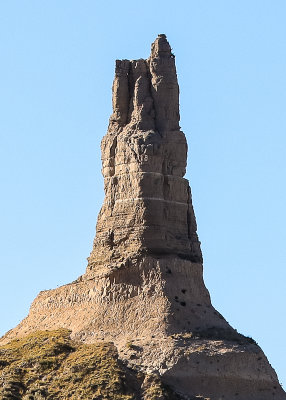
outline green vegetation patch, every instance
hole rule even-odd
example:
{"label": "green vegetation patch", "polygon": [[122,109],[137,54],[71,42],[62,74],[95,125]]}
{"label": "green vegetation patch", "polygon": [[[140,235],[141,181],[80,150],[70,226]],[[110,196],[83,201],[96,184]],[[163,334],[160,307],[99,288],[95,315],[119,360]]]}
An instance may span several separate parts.
{"label": "green vegetation patch", "polygon": [[0,398],[4,400],[17,399],[29,400],[52,399],[102,399],[129,400],[136,398],[133,390],[126,387],[127,378],[124,370],[120,365],[115,347],[110,343],[99,343],[86,345],[72,341],[68,330],[59,330],[55,331],[42,331],[33,333],[23,338],[14,340],[8,344],[0,347]]}
{"label": "green vegetation patch", "polygon": [[85,344],[71,340],[69,330],[63,329],[54,331],[39,331],[22,338],[13,340],[8,344],[0,347],[0,400],[41,400],[45,399],[54,400],[60,399],[81,400],[135,400],[139,399],[150,400],[166,399],[167,400],[178,399],[177,395],[163,386],[159,377],[151,378],[125,367],[118,358],[117,350],[112,343],[100,342],[93,344]]}

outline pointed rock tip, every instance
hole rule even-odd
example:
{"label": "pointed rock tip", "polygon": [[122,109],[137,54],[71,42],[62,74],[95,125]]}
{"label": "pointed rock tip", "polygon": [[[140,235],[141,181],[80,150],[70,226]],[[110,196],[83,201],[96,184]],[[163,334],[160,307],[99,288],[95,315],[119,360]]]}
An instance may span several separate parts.
{"label": "pointed rock tip", "polygon": [[152,44],[151,47],[151,57],[170,57],[171,53],[171,48],[169,43],[167,39],[165,34],[158,34],[158,36]]}

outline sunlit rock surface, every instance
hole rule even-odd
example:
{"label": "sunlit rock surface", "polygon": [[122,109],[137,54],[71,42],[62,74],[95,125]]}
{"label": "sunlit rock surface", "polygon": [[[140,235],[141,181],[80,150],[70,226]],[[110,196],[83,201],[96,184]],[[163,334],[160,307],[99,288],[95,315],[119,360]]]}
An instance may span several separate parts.
{"label": "sunlit rock surface", "polygon": [[[275,372],[260,348],[253,340],[237,333],[213,307],[203,280],[202,256],[198,236],[189,183],[184,177],[186,167],[187,151],[186,137],[179,127],[179,92],[174,57],[165,35],[159,35],[152,45],[150,57],[146,60],[117,60],[113,88],[113,112],[110,118],[108,130],[102,141],[102,171],[104,179],[105,199],[98,217],[96,235],[85,274],[76,281],[56,289],[41,292],[33,302],[28,316],[15,328],[7,333],[0,341],[3,344],[38,330],[52,330],[67,327],[71,332],[71,338],[88,344],[100,341],[112,341],[118,349],[119,359],[131,368],[151,376],[160,374],[162,382],[171,386],[172,390],[184,399],[207,398],[214,400],[253,400],[286,399],[285,393],[280,386]],[[167,399],[164,394],[154,398]]]}

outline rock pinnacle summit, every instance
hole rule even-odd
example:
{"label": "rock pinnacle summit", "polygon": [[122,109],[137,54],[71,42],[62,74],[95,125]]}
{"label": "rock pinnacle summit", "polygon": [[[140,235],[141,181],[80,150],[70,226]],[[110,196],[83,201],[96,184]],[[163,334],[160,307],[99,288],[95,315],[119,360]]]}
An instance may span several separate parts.
{"label": "rock pinnacle summit", "polygon": [[[278,381],[277,376],[260,347],[253,340],[238,333],[212,305],[209,293],[203,281],[203,261],[189,183],[185,176],[187,157],[187,145],[186,138],[179,125],[179,92],[174,55],[165,35],[160,33],[151,46],[151,56],[147,59],[131,60],[117,60],[112,91],[113,112],[110,118],[107,132],[101,143],[105,198],[97,220],[96,233],[86,272],[74,282],[55,289],[41,292],[32,303],[29,314],[22,322],[0,339],[0,344],[4,344],[15,338],[20,338],[35,331],[65,328],[71,330],[71,338],[84,343],[95,343],[99,341],[112,341],[118,350],[119,358],[129,368],[151,376],[159,376],[177,395],[171,399],[234,400],[286,400],[286,396]],[[159,397],[163,400],[172,397]]]}

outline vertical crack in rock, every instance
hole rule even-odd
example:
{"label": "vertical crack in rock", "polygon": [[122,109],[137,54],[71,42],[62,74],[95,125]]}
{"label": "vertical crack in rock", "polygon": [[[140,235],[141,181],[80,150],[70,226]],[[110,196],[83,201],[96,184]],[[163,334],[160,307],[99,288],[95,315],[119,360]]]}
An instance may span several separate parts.
{"label": "vertical crack in rock", "polygon": [[[102,142],[102,157],[105,194],[105,200],[98,218],[96,236],[87,271],[89,276],[98,274],[109,265],[110,268],[128,258],[137,258],[141,254],[171,255],[185,258],[195,262],[202,262],[202,256],[196,230],[196,225],[188,181],[184,178],[187,156],[187,145],[185,136],[179,126],[179,90],[174,58],[165,35],[159,35],[152,45],[150,57],[146,60],[117,60],[113,85],[113,112],[111,116],[108,131]],[[110,232],[112,232],[112,248],[110,244]]]}

